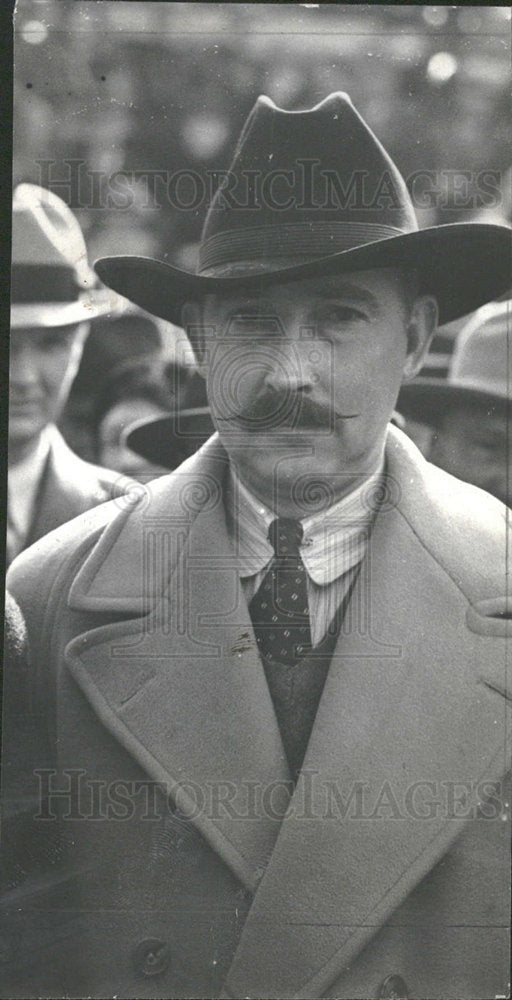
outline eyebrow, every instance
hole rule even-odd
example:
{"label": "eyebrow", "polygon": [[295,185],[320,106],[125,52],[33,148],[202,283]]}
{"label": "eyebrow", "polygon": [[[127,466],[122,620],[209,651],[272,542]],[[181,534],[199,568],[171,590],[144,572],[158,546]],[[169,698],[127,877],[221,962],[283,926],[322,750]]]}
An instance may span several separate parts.
{"label": "eyebrow", "polygon": [[353,300],[377,307],[379,303],[378,299],[373,293],[361,286],[347,281],[339,281],[331,278],[318,281],[317,294],[332,298],[336,298],[347,297]]}

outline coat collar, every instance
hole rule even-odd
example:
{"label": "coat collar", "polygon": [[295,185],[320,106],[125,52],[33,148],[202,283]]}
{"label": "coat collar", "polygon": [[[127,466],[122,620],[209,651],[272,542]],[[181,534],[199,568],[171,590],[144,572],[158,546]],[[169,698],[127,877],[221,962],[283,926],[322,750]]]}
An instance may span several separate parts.
{"label": "coat collar", "polygon": [[[133,489],[113,502],[114,516],[74,579],[70,592],[69,605],[80,610],[116,611],[135,614],[153,607],[166,591],[173,569],[172,559],[162,562],[154,576],[148,581],[144,568],[149,553],[145,540],[175,536],[185,538],[199,514],[218,512],[229,459],[215,434],[200,450],[169,475]],[[494,597],[497,579],[500,595],[505,549],[505,521],[510,513],[488,494],[461,482],[426,462],[411,441],[395,427],[390,426],[386,445],[384,499],[379,511],[396,509],[417,539],[445,569],[448,575],[454,575],[471,603]],[[450,565],[452,552],[456,552],[456,571]],[[224,530],[223,514],[218,524]],[[496,558],[488,556],[493,549]]]}
{"label": "coat collar", "polygon": [[[214,514],[222,530],[221,502],[222,488],[229,460],[216,435],[201,450],[186,461],[173,473],[129,491],[114,502],[114,515],[74,579],[69,594],[69,606],[80,610],[139,614],[154,607],[166,592],[177,561],[178,548],[188,536],[196,520],[201,515],[196,530],[199,540],[205,514]],[[148,579],[147,567],[151,549],[157,539],[162,546],[171,536],[176,543]],[[193,534],[190,542],[197,547]]]}
{"label": "coat collar", "polygon": [[[97,629],[75,639],[67,649],[71,671],[101,719],[156,781],[161,781],[246,886],[255,888],[269,859],[289,798],[290,776],[268,688],[257,651],[247,606],[241,594],[236,559],[230,550],[222,502],[222,484],[226,468],[225,453],[213,442],[198,478],[193,463],[154,485],[132,519],[127,510],[114,520],[74,581],[68,603],[76,608],[138,614],[136,618]],[[256,798],[272,786],[272,815],[263,823],[255,818]]]}
{"label": "coat collar", "polygon": [[[505,770],[504,727],[505,650],[494,635],[477,634],[465,625],[469,603],[497,597],[501,586],[497,565],[504,538],[489,539],[473,538],[471,555],[459,543],[455,560],[453,534],[461,520],[457,482],[431,471],[399,434],[391,434],[387,449],[389,498],[381,508],[326,683],[298,786],[291,797],[283,748],[228,540],[220,496],[226,458],[215,439],[175,474],[152,485],[151,497],[130,516],[125,511],[111,524],[76,578],[70,600],[74,606],[136,614],[130,621],[102,627],[75,639],[67,649],[71,672],[102,721],[156,781],[162,781],[237,876],[256,894],[226,985],[226,996],[319,997],[445,851],[466,820],[451,814],[446,786],[500,777]],[[482,517],[470,500],[465,493],[464,520]],[[441,512],[451,507],[459,513],[447,529]],[[430,817],[421,797],[442,800]]]}
{"label": "coat collar", "polygon": [[28,537],[26,547],[56,528],[72,519],[89,507],[100,503],[107,495],[100,487],[95,468],[84,461],[70,449],[57,427],[52,424],[48,429],[50,445],[38,492],[37,502]]}

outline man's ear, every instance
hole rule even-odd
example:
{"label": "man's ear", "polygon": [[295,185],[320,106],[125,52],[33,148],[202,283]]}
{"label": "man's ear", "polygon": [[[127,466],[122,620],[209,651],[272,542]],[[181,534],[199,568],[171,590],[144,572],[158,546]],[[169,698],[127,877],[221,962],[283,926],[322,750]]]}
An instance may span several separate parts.
{"label": "man's ear", "polygon": [[411,308],[407,329],[408,346],[406,361],[403,370],[403,382],[411,381],[422,367],[438,322],[438,308],[436,299],[429,295],[421,295],[416,298]]}
{"label": "man's ear", "polygon": [[181,315],[182,327],[185,331],[193,349],[197,364],[198,373],[204,378],[206,377],[205,366],[206,349],[202,307],[197,301],[187,301],[183,306]]}

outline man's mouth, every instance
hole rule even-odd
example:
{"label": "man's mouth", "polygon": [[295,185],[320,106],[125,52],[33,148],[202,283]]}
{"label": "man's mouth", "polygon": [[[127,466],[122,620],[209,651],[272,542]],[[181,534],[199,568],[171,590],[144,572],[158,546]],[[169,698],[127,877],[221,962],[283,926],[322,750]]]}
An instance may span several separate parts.
{"label": "man's mouth", "polygon": [[11,396],[9,400],[9,408],[12,410],[17,410],[32,409],[40,406],[42,401],[40,398],[27,398],[14,398]]}
{"label": "man's mouth", "polygon": [[218,422],[222,424],[236,424],[243,429],[252,433],[268,433],[273,432],[290,433],[315,433],[333,430],[337,422],[356,418],[360,413],[351,411],[343,412],[323,405],[306,398],[295,403],[273,399],[260,399],[244,410],[223,416],[218,416]]}
{"label": "man's mouth", "polygon": [[360,415],[356,413],[336,413],[326,417],[324,421],[315,420],[309,421],[302,419],[296,420],[284,419],[260,418],[238,414],[231,417],[218,418],[218,424],[236,424],[250,433],[269,433],[273,432],[292,433],[324,433],[334,429],[336,423],[342,420],[352,420]]}

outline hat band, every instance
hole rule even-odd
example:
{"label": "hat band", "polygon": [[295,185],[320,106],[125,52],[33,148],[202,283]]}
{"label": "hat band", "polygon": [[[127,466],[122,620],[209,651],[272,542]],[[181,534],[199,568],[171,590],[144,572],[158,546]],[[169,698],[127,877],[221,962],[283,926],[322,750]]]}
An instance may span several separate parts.
{"label": "hat band", "polygon": [[321,257],[341,251],[353,249],[373,242],[404,235],[404,231],[392,226],[368,223],[328,222],[320,220],[316,222],[287,223],[277,226],[267,226],[228,231],[217,234],[205,240],[199,251],[199,273],[203,274],[208,269],[246,260],[254,261],[259,259],[266,266],[274,259],[280,257]]}
{"label": "hat band", "polygon": [[13,263],[11,277],[11,301],[20,304],[31,304],[45,302],[66,303],[78,301],[79,293],[74,269],[64,266],[60,266],[40,264],[25,264]]}

